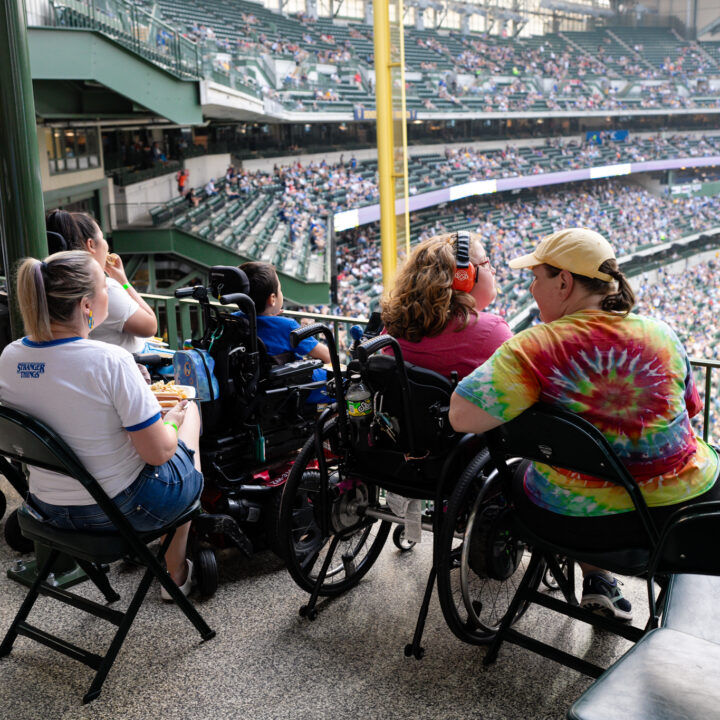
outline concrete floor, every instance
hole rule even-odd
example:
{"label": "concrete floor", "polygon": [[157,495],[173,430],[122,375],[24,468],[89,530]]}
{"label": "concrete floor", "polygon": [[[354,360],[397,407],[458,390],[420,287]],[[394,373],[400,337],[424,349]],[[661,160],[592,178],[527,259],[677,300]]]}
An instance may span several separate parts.
{"label": "concrete floor", "polygon": [[[590,679],[514,646],[505,645],[495,666],[483,668],[484,649],[460,643],[447,628],[435,597],[431,604],[424,643],[426,655],[422,662],[403,657],[404,644],[410,640],[430,564],[431,539],[430,535],[410,553],[400,554],[390,541],[366,578],[345,596],[321,603],[318,619],[312,623],[299,617],[298,609],[306,598],[274,555],[264,551],[249,562],[230,550],[220,554],[221,584],[216,596],[196,604],[218,636],[202,645],[189,622],[173,607],[160,602],[158,586],[153,586],[107,679],[100,698],[85,707],[80,702],[93,676],[90,668],[23,638],[18,639],[11,654],[0,661],[0,717],[5,720],[64,719],[182,720],[263,719],[449,718],[481,718],[485,720],[562,720],[569,705],[590,685]],[[609,664],[630,646],[627,642],[535,607],[521,621],[521,627],[601,664]],[[32,624],[62,633],[68,640],[104,653],[110,625],[43,597],[29,618]],[[0,632],[4,634],[24,595],[25,589],[5,576],[5,571],[19,556],[0,540]],[[118,565],[111,568],[110,579],[126,604],[143,571]],[[629,579],[624,589],[636,608],[636,624],[645,623],[644,584]],[[0,477],[0,485],[12,507],[18,504],[14,493]],[[96,590],[84,584],[81,591],[99,600]]]}

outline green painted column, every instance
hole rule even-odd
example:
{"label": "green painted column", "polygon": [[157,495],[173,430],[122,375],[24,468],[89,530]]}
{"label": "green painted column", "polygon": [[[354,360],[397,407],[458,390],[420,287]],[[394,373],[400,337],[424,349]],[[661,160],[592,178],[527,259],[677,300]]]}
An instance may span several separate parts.
{"label": "green painted column", "polygon": [[[32,81],[27,38],[25,0],[3,0],[0,4],[0,139],[0,239],[4,269],[8,277],[12,277],[18,260],[27,256],[43,257],[47,255],[47,246]],[[13,338],[22,336],[22,324],[13,295],[12,281],[9,284]]]}

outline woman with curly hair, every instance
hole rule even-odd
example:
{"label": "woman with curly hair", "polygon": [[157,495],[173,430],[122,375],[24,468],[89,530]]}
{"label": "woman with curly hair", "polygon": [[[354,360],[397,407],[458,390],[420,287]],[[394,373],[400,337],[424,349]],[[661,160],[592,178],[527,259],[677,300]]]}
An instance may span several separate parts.
{"label": "woman with curly hair", "polygon": [[484,363],[504,341],[513,335],[502,317],[484,311],[496,297],[495,272],[477,234],[469,233],[469,272],[475,279],[469,292],[453,288],[457,264],[458,233],[450,233],[430,238],[418,244],[398,273],[393,287],[383,300],[382,317],[386,332],[398,340],[406,361],[437,372],[447,377],[455,370],[461,379]]}

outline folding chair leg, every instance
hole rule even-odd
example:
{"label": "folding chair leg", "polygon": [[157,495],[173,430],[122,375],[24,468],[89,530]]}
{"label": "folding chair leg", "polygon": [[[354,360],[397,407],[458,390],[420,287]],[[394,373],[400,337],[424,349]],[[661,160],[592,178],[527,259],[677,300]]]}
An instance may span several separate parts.
{"label": "folding chair leg", "polygon": [[169,574],[160,563],[174,535],[174,530],[166,535],[156,558],[149,550],[144,560],[147,564],[148,569],[166,590],[179,608],[199,632],[203,641],[211,639],[216,635],[215,631],[211,630],[200,614],[172,580]]}
{"label": "folding chair leg", "polygon": [[493,640],[488,649],[488,651],[483,659],[483,664],[486,666],[495,662],[501,645],[504,640],[506,632],[510,629],[520,607],[522,602],[526,600],[528,588],[532,580],[536,577],[539,566],[543,559],[543,554],[539,551],[533,549],[530,561],[516,592]]}
{"label": "folding chair leg", "polygon": [[114,602],[120,599],[120,595],[112,588],[106,574],[95,564],[84,560],[76,559],[76,562],[100,591],[108,603]]}
{"label": "folding chair leg", "polygon": [[433,563],[428,579],[423,599],[416,625],[414,636],[412,642],[406,645],[404,651],[406,657],[414,656],[418,660],[422,659],[425,653],[424,648],[420,645],[423,635],[430,602],[437,574],[437,569]]}
{"label": "folding chair leg", "polygon": [[46,579],[59,555],[59,551],[55,549],[51,549],[44,563],[40,569],[16,616],[13,621],[0,646],[0,657],[3,657],[10,653],[15,640],[18,634],[18,626],[26,620],[40,592],[41,585]]}
{"label": "folding chair leg", "polygon": [[95,699],[99,696],[103,684],[142,603],[152,582],[154,575],[153,570],[148,567],[127,609],[115,635],[100,665],[89,689],[83,698],[83,703],[85,704]]}

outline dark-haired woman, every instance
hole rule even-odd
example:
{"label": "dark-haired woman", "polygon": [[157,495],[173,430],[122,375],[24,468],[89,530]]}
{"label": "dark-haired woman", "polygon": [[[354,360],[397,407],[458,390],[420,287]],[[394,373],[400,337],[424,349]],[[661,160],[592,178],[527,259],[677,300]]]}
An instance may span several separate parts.
{"label": "dark-haired woman", "polygon": [[46,217],[46,229],[62,237],[51,236],[49,243],[51,252],[66,250],[84,250],[88,252],[108,276],[107,287],[109,302],[107,319],[91,333],[91,338],[123,347],[132,353],[142,352],[145,348],[147,340],[157,332],[157,321],[154,311],[140,296],[128,280],[120,256],[108,254],[109,248],[101,229],[91,217],[84,213],[55,210]]}
{"label": "dark-haired woman", "polygon": [[[578,413],[601,431],[638,482],[658,526],[681,504],[714,499],[718,492],[718,454],[693,433],[690,420],[702,407],[685,350],[672,329],[662,321],[631,314],[635,298],[606,238],[586,228],[572,228],[554,233],[541,241],[533,253],[510,261],[512,268],[530,268],[535,276],[531,288],[543,323],[523,331],[507,342],[485,363],[459,384],[451,400],[450,421],[457,431],[481,433],[510,420],[539,401]],[[518,475],[512,498],[524,521],[548,540],[582,542],[585,550],[610,550],[637,546],[645,541],[628,494],[620,487],[595,478],[533,462]],[[584,565],[583,605],[622,619],[631,619],[631,604],[622,597],[614,577],[599,569]]]}
{"label": "dark-haired woman", "polygon": [[[30,413],[53,428],[65,441],[138,531],[157,530],[179,516],[199,494],[203,486],[198,457],[200,420],[196,404],[183,401],[162,417],[159,403],[144,381],[130,353],[121,347],[89,339],[90,331],[105,320],[108,310],[108,294],[102,267],[85,251],[63,251],[43,260],[25,259],[19,268],[17,279],[17,296],[27,336],[8,345],[0,356],[0,402]],[[81,485],[68,477],[33,467],[29,476],[31,501],[50,523],[60,528],[104,531],[113,525]],[[167,571],[185,594],[190,592],[192,564],[185,558],[189,522],[178,529],[166,554]]]}
{"label": "dark-haired woman", "polygon": [[406,361],[437,372],[447,377],[455,370],[461,379],[484,362],[512,333],[506,322],[500,316],[484,311],[496,298],[495,272],[478,236],[470,232],[469,252],[470,270],[475,276],[474,286],[468,292],[452,288],[456,267],[456,232],[427,239],[417,244],[398,273],[392,288],[383,300],[382,317],[386,332],[398,340]]}

